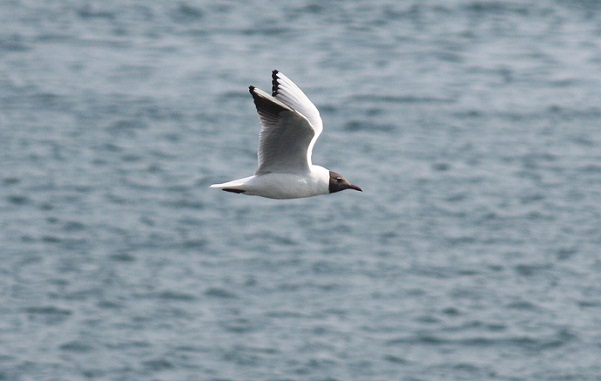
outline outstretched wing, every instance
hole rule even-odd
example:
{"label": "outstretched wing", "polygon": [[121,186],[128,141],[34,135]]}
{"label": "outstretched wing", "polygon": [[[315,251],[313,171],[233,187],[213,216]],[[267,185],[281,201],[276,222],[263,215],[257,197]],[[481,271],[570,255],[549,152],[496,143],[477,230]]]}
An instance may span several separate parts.
{"label": "outstretched wing", "polygon": [[298,86],[282,73],[276,70],[272,71],[272,96],[281,101],[305,117],[313,127],[315,131],[315,139],[317,139],[321,133],[323,128],[322,121],[318,109],[300,89]]}
{"label": "outstretched wing", "polygon": [[255,174],[260,174],[272,172],[289,173],[304,173],[310,171],[312,149],[315,142],[322,130],[322,122],[318,110],[298,87],[281,73],[273,70],[273,96],[251,85],[249,89],[257,109],[262,126],[260,136],[258,158],[260,164]]}

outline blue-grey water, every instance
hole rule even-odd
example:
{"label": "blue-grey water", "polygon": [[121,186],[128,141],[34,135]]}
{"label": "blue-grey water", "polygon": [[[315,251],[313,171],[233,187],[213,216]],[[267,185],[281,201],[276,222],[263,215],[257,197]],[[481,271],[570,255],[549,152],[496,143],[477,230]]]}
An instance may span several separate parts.
{"label": "blue-grey water", "polygon": [[[596,1],[309,1],[81,1],[1,0],[0,6],[0,380],[601,380],[601,4]],[[325,129],[314,150],[313,162],[342,173],[365,190],[298,200],[276,201],[209,190],[208,185],[250,175],[255,171],[259,124],[247,85],[270,90],[272,69],[279,69],[301,86],[321,111]]]}

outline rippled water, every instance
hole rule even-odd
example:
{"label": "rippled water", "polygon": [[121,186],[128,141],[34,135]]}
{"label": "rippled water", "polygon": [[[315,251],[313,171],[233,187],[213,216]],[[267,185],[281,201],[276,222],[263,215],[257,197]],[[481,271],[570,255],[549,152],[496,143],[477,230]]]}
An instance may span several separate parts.
{"label": "rippled water", "polygon": [[[601,8],[596,1],[445,1],[297,2],[287,5],[271,2],[138,1],[54,2],[7,0],[0,5],[0,380],[600,380],[601,360]],[[247,85],[269,90],[271,69],[279,69],[299,84],[320,109],[326,128],[314,150],[314,162],[340,172],[365,190],[299,200],[276,201],[209,190],[208,185],[253,174],[259,126]]]}

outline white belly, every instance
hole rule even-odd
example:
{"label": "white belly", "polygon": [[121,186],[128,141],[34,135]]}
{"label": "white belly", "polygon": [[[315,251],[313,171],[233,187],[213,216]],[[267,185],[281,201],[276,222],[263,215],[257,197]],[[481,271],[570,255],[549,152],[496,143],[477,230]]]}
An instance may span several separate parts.
{"label": "white belly", "polygon": [[271,173],[252,177],[244,185],[246,195],[256,195],[269,198],[278,199],[288,199],[309,197],[329,193],[328,187],[328,183],[313,174],[302,175],[275,173]]}

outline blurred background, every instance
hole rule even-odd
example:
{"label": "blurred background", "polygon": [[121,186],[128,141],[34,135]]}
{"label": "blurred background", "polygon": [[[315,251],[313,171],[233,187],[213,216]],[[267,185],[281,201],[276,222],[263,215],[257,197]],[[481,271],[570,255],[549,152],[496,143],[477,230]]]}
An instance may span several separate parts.
{"label": "blurred background", "polygon": [[[61,1],[3,0],[0,9],[0,380],[599,380],[601,368],[601,5],[598,1],[499,1],[495,0],[238,2],[234,1]],[[365,190],[306,199],[277,201],[210,190],[208,185],[250,175],[255,171],[259,123],[247,86],[271,90],[271,70],[278,69],[295,81],[320,109],[325,129],[314,150],[313,162],[339,172]]]}

